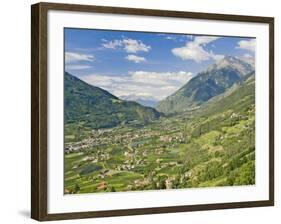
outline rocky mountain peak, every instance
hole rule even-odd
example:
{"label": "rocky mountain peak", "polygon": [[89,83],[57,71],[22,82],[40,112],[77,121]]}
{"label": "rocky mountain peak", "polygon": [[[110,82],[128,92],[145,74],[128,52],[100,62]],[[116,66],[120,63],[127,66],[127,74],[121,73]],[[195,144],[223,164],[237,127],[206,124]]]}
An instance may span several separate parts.
{"label": "rocky mountain peak", "polygon": [[253,71],[254,70],[253,66],[249,63],[236,57],[232,56],[226,56],[214,64],[210,66],[207,70],[209,72],[211,72],[215,70],[224,69],[230,69],[237,70],[240,74],[245,75],[246,75]]}

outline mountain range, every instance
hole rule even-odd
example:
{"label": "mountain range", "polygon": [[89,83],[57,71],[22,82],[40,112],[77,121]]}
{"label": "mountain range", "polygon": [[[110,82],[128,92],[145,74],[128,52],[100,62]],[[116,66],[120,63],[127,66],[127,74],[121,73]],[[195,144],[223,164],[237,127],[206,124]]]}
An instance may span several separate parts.
{"label": "mountain range", "polygon": [[133,95],[117,97],[103,89],[89,84],[66,72],[64,81],[65,95],[65,123],[72,123],[83,122],[87,126],[93,129],[114,127],[123,124],[145,124],[159,119],[161,116],[180,113],[200,109],[201,112],[208,113],[211,111],[216,111],[218,107],[226,107],[239,100],[241,94],[247,95],[254,93],[254,68],[252,64],[235,57],[227,56],[212,65],[204,71],[199,73],[177,91],[160,102],[156,107],[157,102],[154,98],[144,97]]}
{"label": "mountain range", "polygon": [[222,59],[216,63],[212,65],[204,71],[199,73],[187,83],[183,86],[177,91],[160,102],[156,107],[157,110],[166,114],[179,113],[185,111],[190,111],[198,108],[198,107],[212,98],[225,92],[235,84],[242,82],[248,78],[253,73],[254,69],[253,65],[235,57],[227,56]]}
{"label": "mountain range", "polygon": [[118,97],[120,98],[127,101],[134,101],[144,106],[153,107],[154,107],[158,104],[158,100],[150,96],[141,96],[132,94],[130,95],[122,96]]}
{"label": "mountain range", "polygon": [[135,102],[122,100],[103,89],[90,85],[65,71],[64,88],[65,122],[67,123],[84,122],[88,126],[94,129],[101,128],[107,128],[116,126],[121,124],[132,123],[140,123],[144,124],[160,118],[160,113],[156,110],[152,108],[143,106]]}

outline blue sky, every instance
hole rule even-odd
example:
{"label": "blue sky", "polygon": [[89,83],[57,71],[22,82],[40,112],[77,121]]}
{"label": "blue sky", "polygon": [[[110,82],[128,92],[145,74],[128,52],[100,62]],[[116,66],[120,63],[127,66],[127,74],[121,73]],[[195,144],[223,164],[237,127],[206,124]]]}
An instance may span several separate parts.
{"label": "blue sky", "polygon": [[88,29],[77,29],[65,28],[65,67],[66,71],[91,84],[102,88],[121,98],[128,98],[128,96],[150,99],[158,101],[166,97],[178,89],[198,73],[217,61],[228,55],[246,59],[252,59],[255,54],[255,38],[247,38],[191,35],[136,32],[112,31]]}

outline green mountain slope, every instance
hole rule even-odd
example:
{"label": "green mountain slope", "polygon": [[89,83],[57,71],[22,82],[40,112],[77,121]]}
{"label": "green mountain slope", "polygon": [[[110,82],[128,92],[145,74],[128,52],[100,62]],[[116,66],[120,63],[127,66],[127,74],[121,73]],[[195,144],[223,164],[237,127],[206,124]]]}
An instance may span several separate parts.
{"label": "green mountain slope", "polygon": [[81,122],[85,123],[85,125],[94,129],[101,128],[108,128],[116,126],[122,123],[128,123],[132,122],[137,123],[146,123],[158,119],[161,114],[154,109],[142,106],[137,103],[120,100],[119,98],[100,88],[92,86],[73,76],[66,72],[65,75],[65,82],[64,84],[65,88],[64,92],[65,106],[65,120],[66,124]]}
{"label": "green mountain slope", "polygon": [[255,104],[255,73],[251,73],[246,77],[245,81],[238,83],[234,85],[228,90],[224,93],[212,98],[207,102],[201,106],[199,115],[210,115],[223,111],[231,109],[232,110],[236,112],[242,111]]}
{"label": "green mountain slope", "polygon": [[[250,185],[255,183],[255,76],[253,73],[247,80],[236,85],[223,94],[213,98],[203,105],[194,113],[192,113],[192,118],[188,128],[191,132],[188,149],[186,153],[191,163],[195,163],[189,171],[190,176],[188,182],[190,187],[224,186],[231,185]],[[177,116],[184,117],[184,113]]]}
{"label": "green mountain slope", "polygon": [[225,92],[235,84],[245,79],[246,76],[254,70],[251,65],[235,57],[227,56],[217,63],[216,63],[211,66],[205,71],[201,72],[176,92],[159,103],[157,110],[168,114],[181,112],[194,109],[206,102],[212,98]]}

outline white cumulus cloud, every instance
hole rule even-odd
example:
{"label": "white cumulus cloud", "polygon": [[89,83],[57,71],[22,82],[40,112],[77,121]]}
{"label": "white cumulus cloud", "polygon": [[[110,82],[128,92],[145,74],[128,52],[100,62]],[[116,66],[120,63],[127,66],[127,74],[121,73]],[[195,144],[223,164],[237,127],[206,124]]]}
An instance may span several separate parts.
{"label": "white cumulus cloud", "polygon": [[200,36],[196,36],[192,41],[188,41],[185,46],[177,48],[172,49],[172,53],[183,60],[193,60],[198,63],[211,59],[216,60],[223,58],[223,55],[219,55],[215,54],[211,51],[207,51],[204,47],[208,44],[220,38],[220,37]]}
{"label": "white cumulus cloud", "polygon": [[250,39],[252,40],[242,40],[238,42],[238,44],[237,48],[247,50],[254,52],[255,52],[256,42],[256,40],[254,39]]}
{"label": "white cumulus cloud", "polygon": [[147,52],[151,49],[151,47],[142,43],[142,41],[131,39],[124,39],[123,41],[125,50],[127,51],[125,52],[132,53],[136,53],[140,51]]}
{"label": "white cumulus cloud", "polygon": [[95,57],[92,55],[87,54],[83,54],[72,52],[65,52],[65,62],[67,63],[71,63],[81,61],[86,61],[91,62],[95,60]]}
{"label": "white cumulus cloud", "polygon": [[104,41],[105,43],[101,45],[105,48],[114,49],[116,49],[117,47],[121,47],[122,45],[122,41],[120,40],[106,41],[108,40],[103,39],[103,43]]}
{"label": "white cumulus cloud", "polygon": [[253,55],[247,53],[242,56],[245,58],[253,58]]}
{"label": "white cumulus cloud", "polygon": [[177,72],[159,72],[137,71],[132,71],[127,74],[116,76],[96,74],[93,74],[81,77],[85,81],[92,85],[97,86],[106,90],[119,97],[121,96],[124,97],[133,95],[136,96],[145,96],[153,98],[160,101],[173,93],[189,81],[194,75],[190,72],[181,71]]}
{"label": "white cumulus cloud", "polygon": [[132,61],[136,63],[138,63],[146,61],[147,60],[143,57],[138,56],[134,55],[129,55],[124,58],[128,60],[128,61]]}
{"label": "white cumulus cloud", "polygon": [[147,52],[151,49],[151,46],[144,44],[141,40],[137,40],[128,38],[125,38],[121,40],[116,40],[108,41],[102,44],[103,47],[106,48],[113,49],[117,49],[119,48],[124,50],[128,53]]}

